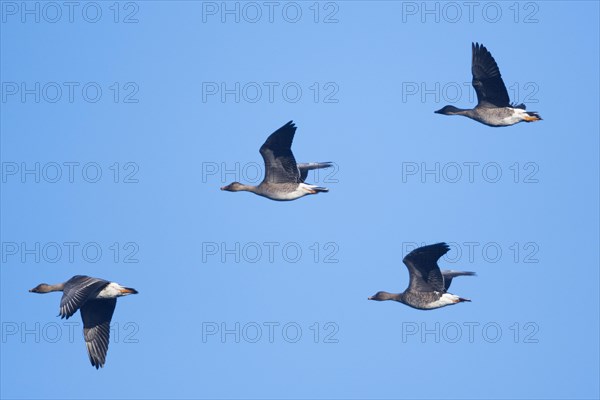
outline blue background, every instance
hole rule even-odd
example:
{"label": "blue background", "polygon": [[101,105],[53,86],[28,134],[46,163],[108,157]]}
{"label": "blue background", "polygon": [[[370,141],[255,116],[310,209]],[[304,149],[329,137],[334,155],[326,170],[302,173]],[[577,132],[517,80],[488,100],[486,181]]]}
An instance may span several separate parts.
{"label": "blue background", "polygon": [[[599,140],[599,8],[597,2],[478,3],[471,18],[464,3],[364,2],[296,3],[302,12],[297,23],[294,5],[278,2],[271,21],[262,2],[260,19],[245,3],[228,3],[239,14],[222,14],[222,2],[97,2],[102,15],[92,24],[94,7],[79,2],[71,23],[65,5],[60,18],[43,3],[25,3],[41,15],[22,15],[22,2],[2,2],[1,49],[2,264],[1,269],[1,397],[12,398],[599,398]],[[118,300],[106,366],[98,371],[89,365],[77,314],[74,338],[57,315],[60,294],[34,295],[26,291],[41,282],[58,283],[78,273],[97,276],[136,288],[141,293]],[[293,149],[298,161],[334,161],[336,169],[309,176],[309,182],[329,187],[330,192],[284,204],[245,193],[223,193],[218,188],[236,179],[247,183],[262,160],[257,150],[269,134],[292,118],[298,127]],[[449,241],[453,250],[440,263],[443,268],[477,271],[478,277],[456,278],[450,291],[474,301],[424,313],[399,304],[366,301],[376,290],[403,291],[409,279],[401,260],[413,245]],[[543,122],[493,129],[467,119],[433,114],[445,104],[473,107],[470,65],[472,41],[483,42],[496,58],[512,99],[540,112]],[[32,168],[40,164],[40,177],[8,173],[14,166]],[[207,93],[207,87],[234,89],[239,82],[238,96]],[[238,335],[205,335],[208,328],[235,330],[239,323]],[[103,91],[96,101],[92,88],[85,98],[80,89],[89,82]],[[91,184],[95,169],[80,172],[88,162],[101,169],[101,180]],[[34,90],[39,81],[39,103],[33,93],[21,98],[21,83]],[[64,162],[79,162],[71,183]],[[285,84],[302,90],[301,96],[281,91]],[[60,179],[52,184],[54,163],[62,166]],[[70,261],[64,242],[78,243]],[[65,82],[78,84],[70,102]],[[471,182],[465,163],[478,163]],[[271,102],[264,82],[277,85]],[[268,258],[267,242],[276,242],[273,259]],[[83,245],[103,251],[81,255]],[[272,341],[266,323],[277,323]],[[420,175],[423,169],[437,168],[440,173]],[[60,97],[50,90],[63,87]]]}

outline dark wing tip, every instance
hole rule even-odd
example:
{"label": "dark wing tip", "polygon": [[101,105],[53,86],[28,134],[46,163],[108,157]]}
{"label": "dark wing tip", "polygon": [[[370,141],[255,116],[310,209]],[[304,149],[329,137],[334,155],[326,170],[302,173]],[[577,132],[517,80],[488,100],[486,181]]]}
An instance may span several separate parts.
{"label": "dark wing tip", "polygon": [[478,42],[472,42],[472,47],[475,48],[485,50],[487,50],[483,44]]}
{"label": "dark wing tip", "polygon": [[438,259],[449,251],[450,249],[449,245],[445,242],[440,242],[435,244],[423,246],[413,250],[404,257],[403,262],[410,261],[414,258],[420,256],[425,255],[429,255],[436,256]]}
{"label": "dark wing tip", "polygon": [[488,50],[484,45],[477,42],[473,42],[472,45],[472,49],[474,57],[477,54],[485,55],[486,54],[491,54]]}
{"label": "dark wing tip", "polygon": [[439,246],[437,247],[443,248],[447,251],[446,252],[450,250],[450,246],[445,242],[441,242],[434,245],[435,246]]}
{"label": "dark wing tip", "polygon": [[478,43],[474,43],[472,47],[472,68],[478,67],[472,71],[475,78],[485,78],[497,76],[501,75],[496,61],[492,55],[484,45]]}
{"label": "dark wing tip", "polygon": [[295,124],[291,119],[286,125],[286,127],[288,127],[293,130],[294,134],[297,129],[297,126]]}
{"label": "dark wing tip", "polygon": [[[86,337],[86,345],[90,362],[92,366],[96,367],[96,369],[103,367],[106,361],[106,357],[108,350],[108,337],[104,338],[98,336],[94,336],[89,342]],[[102,335],[102,332],[96,332],[96,335]],[[106,340],[106,342],[102,341]]]}
{"label": "dark wing tip", "polygon": [[98,347],[94,341],[89,341],[91,342],[86,342],[86,346],[88,351],[88,354],[91,365],[97,369],[101,368],[105,365],[106,352],[103,353],[104,350]]}
{"label": "dark wing tip", "polygon": [[430,249],[427,250],[433,254],[431,255],[436,255],[438,259],[450,251],[450,246],[445,242],[439,242],[441,243],[437,243],[430,246]]}
{"label": "dark wing tip", "polygon": [[270,138],[281,134],[287,134],[292,133],[292,135],[294,134],[297,128],[293,120],[291,120],[285,124],[278,129],[270,135]]}
{"label": "dark wing tip", "polygon": [[297,128],[292,120],[279,128],[271,134],[269,136],[261,147],[260,150],[261,154],[264,150],[268,149],[279,148],[277,149],[286,148],[290,148]]}
{"label": "dark wing tip", "polygon": [[419,248],[414,250],[415,251],[427,252],[436,251],[443,251],[443,255],[444,254],[450,250],[450,246],[445,242],[440,242],[434,244],[423,246]]}
{"label": "dark wing tip", "polygon": [[293,120],[290,120],[290,121],[283,125],[279,130],[285,130],[290,129],[294,131],[295,132],[297,128]]}

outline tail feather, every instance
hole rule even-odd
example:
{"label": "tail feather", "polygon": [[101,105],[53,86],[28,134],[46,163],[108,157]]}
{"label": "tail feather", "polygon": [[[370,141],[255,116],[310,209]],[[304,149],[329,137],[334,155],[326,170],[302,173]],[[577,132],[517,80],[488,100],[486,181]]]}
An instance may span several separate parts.
{"label": "tail feather", "polygon": [[327,192],[330,190],[327,188],[318,186],[310,184],[304,183],[300,183],[300,188],[304,190],[310,194],[316,194],[322,192]]}
{"label": "tail feather", "polygon": [[526,122],[533,122],[538,121],[543,119],[541,117],[537,112],[533,111],[529,111],[525,113],[528,116],[523,120]]}

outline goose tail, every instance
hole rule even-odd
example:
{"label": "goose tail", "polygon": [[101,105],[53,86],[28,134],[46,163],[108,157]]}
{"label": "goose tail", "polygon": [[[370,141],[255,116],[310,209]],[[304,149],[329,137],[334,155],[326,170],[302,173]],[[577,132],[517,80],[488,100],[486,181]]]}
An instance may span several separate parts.
{"label": "goose tail", "polygon": [[542,120],[541,116],[536,112],[532,111],[527,111],[526,113],[525,111],[524,120],[526,122],[533,122]]}
{"label": "goose tail", "polygon": [[316,193],[323,192],[325,193],[329,191],[329,189],[324,187],[313,186],[312,188]]}

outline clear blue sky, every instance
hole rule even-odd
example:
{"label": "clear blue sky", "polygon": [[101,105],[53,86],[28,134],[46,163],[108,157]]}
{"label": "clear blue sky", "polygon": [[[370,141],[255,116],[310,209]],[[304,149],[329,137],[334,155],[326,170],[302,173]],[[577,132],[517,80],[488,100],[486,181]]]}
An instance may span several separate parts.
{"label": "clear blue sky", "polygon": [[[598,2],[480,2],[471,9],[461,3],[392,2],[273,3],[228,3],[229,14],[221,2],[163,1],[76,3],[72,9],[62,3],[2,2],[1,7],[1,156],[2,160],[1,397],[11,398],[599,398],[599,373],[599,22]],[[97,372],[88,362],[78,313],[66,323],[57,317],[60,294],[35,295],[27,292],[40,282],[59,283],[78,273],[104,278],[138,289],[139,294],[118,300],[106,366]],[[293,149],[298,161],[335,161],[336,170],[308,178],[331,192],[282,204],[246,193],[220,192],[219,187],[234,180],[250,182],[262,162],[258,150],[268,134],[293,118],[298,127]],[[416,311],[400,304],[366,301],[377,290],[404,291],[409,277],[401,260],[413,244],[449,242],[452,248],[441,267],[475,271],[479,276],[456,279],[450,291],[474,301],[432,311]],[[496,58],[512,99],[541,114],[542,122],[492,129],[467,119],[433,114],[445,104],[473,107],[470,67],[472,41],[484,43]]]}

